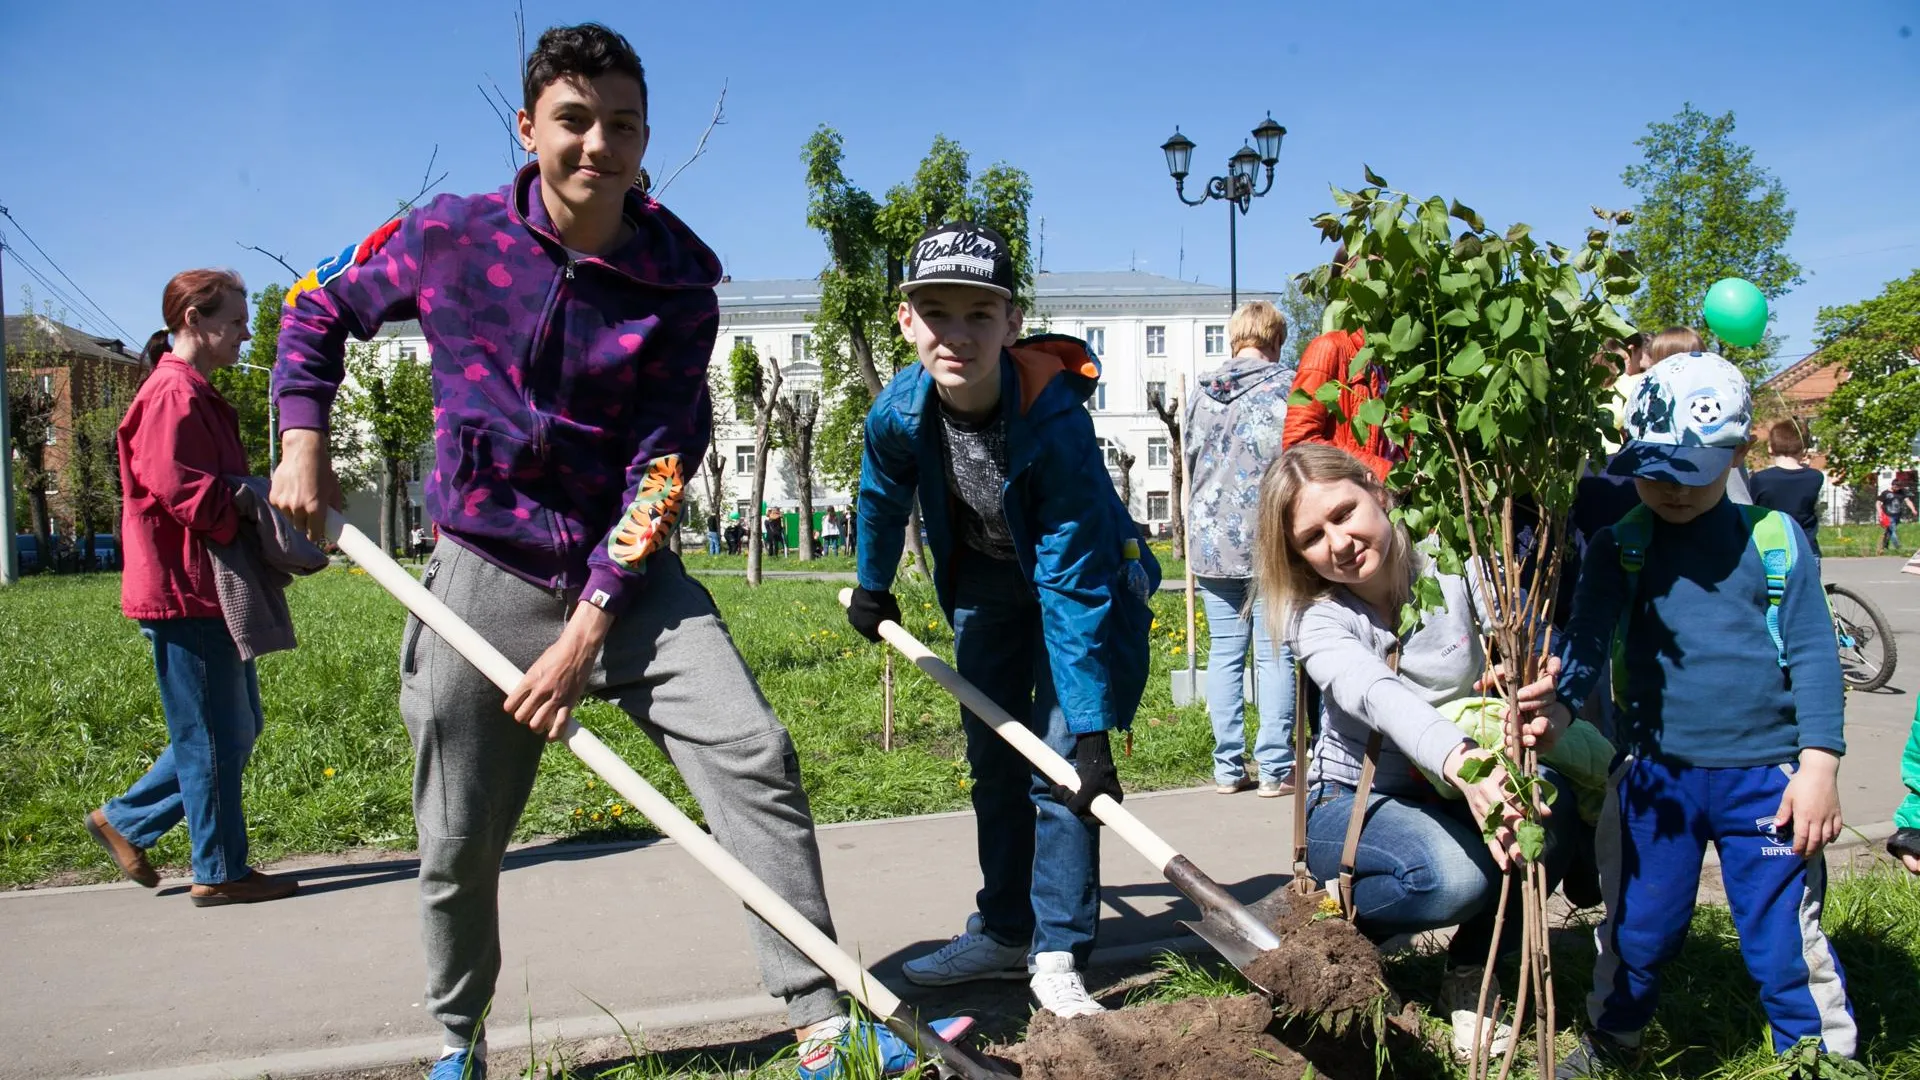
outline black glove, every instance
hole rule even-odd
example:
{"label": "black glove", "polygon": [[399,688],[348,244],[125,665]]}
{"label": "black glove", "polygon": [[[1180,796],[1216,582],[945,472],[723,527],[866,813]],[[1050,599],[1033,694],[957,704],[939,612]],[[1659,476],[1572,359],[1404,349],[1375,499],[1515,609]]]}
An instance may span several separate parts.
{"label": "black glove", "polygon": [[1904,827],[1896,830],[1887,840],[1887,850],[1895,857],[1907,856],[1920,857],[1920,828]]}
{"label": "black glove", "polygon": [[1077,736],[1072,760],[1080,783],[1077,791],[1070,791],[1062,785],[1053,785],[1053,797],[1083,819],[1089,818],[1092,801],[1100,794],[1110,795],[1117,803],[1124,798],[1112,757],[1109,733],[1104,730]]}
{"label": "black glove", "polygon": [[869,640],[877,643],[881,640],[880,631],[881,623],[889,620],[899,623],[903,617],[897,599],[890,591],[871,591],[857,587],[852,590],[851,600],[847,609],[848,620],[852,627]]}

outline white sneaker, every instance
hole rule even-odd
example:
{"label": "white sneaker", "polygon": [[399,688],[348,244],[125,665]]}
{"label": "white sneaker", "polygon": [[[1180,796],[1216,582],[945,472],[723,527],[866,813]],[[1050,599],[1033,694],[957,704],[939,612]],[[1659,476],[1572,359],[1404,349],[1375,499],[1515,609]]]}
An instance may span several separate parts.
{"label": "white sneaker", "polygon": [[903,975],[912,984],[927,987],[939,987],[973,981],[999,979],[1016,980],[1028,976],[1025,960],[1026,947],[1001,944],[985,934],[982,917],[977,912],[969,917],[964,932],[933,953],[907,961],[902,966]]}
{"label": "white sneaker", "polygon": [[1064,1019],[1069,1019],[1104,1012],[1105,1008],[1089,996],[1081,975],[1075,968],[1072,953],[1063,951],[1038,953],[1034,956],[1030,986],[1033,994],[1041,1007]]}
{"label": "white sneaker", "polygon": [[[1455,1056],[1462,1061],[1469,1060],[1473,1054],[1480,986],[1485,969],[1483,965],[1449,967],[1442,981],[1437,1006],[1439,1012],[1449,1018],[1452,1029],[1452,1046]],[[1512,1043],[1515,1031],[1509,1023],[1490,1020],[1480,1023],[1481,1040],[1490,1042],[1490,1055],[1503,1055]],[[1496,974],[1488,990],[1489,1005],[1503,994]]]}

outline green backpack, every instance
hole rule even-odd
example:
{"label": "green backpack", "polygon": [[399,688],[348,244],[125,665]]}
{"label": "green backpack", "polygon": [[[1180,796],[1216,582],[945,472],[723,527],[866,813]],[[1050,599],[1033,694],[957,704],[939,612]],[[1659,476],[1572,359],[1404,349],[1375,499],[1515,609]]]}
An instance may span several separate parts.
{"label": "green backpack", "polygon": [[[1783,670],[1789,665],[1780,625],[1780,610],[1788,577],[1797,562],[1789,519],[1782,512],[1752,505],[1739,505],[1751,542],[1760,555],[1766,579],[1768,602],[1765,621]],[[1625,580],[1626,603],[1623,607],[1612,641],[1612,679],[1615,704],[1623,704],[1626,694],[1625,643],[1633,602],[1637,596],[1638,576],[1643,567],[1652,532],[1653,514],[1645,504],[1634,507],[1612,527]]]}

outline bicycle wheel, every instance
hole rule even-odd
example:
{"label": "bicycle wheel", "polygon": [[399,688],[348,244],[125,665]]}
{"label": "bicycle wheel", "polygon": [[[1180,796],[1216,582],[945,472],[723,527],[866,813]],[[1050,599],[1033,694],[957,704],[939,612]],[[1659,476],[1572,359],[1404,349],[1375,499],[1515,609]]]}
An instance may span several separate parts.
{"label": "bicycle wheel", "polygon": [[1867,692],[1884,686],[1891,677],[1897,661],[1897,647],[1891,627],[1877,606],[1859,594],[1843,586],[1828,583],[1825,588],[1832,609],[1844,679],[1849,688]]}

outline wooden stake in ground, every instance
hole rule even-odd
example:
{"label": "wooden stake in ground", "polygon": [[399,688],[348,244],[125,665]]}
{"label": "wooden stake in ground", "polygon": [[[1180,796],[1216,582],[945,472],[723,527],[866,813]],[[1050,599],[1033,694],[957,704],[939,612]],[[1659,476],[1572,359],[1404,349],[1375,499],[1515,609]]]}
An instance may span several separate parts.
{"label": "wooden stake in ground", "polygon": [[893,748],[895,717],[895,709],[893,656],[892,652],[884,652],[883,657],[882,687],[883,691],[883,751],[890,752]]}
{"label": "wooden stake in ground", "polygon": [[[1199,701],[1200,695],[1197,685],[1197,668],[1196,581],[1193,569],[1191,537],[1191,513],[1182,514],[1182,552],[1183,556],[1186,612],[1186,637],[1184,645],[1187,662],[1187,685],[1189,702]],[[1183,374],[1180,381],[1180,393],[1175,406],[1176,413],[1183,408],[1187,391],[1186,378]],[[1186,434],[1183,427],[1180,437],[1180,444],[1173,448],[1184,462],[1184,439]]]}

